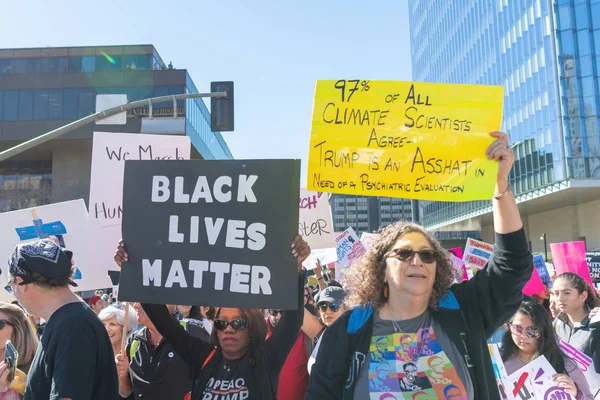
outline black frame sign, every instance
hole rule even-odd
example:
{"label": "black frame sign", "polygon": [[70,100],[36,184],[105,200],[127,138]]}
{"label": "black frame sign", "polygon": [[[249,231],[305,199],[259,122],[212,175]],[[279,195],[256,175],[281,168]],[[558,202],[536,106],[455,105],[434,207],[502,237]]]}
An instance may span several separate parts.
{"label": "black frame sign", "polygon": [[242,308],[297,309],[298,283],[297,260],[292,254],[291,245],[297,234],[300,167],[300,160],[188,160],[184,161],[125,161],[122,231],[128,257],[121,270],[119,293],[119,300],[164,304],[203,305]]}

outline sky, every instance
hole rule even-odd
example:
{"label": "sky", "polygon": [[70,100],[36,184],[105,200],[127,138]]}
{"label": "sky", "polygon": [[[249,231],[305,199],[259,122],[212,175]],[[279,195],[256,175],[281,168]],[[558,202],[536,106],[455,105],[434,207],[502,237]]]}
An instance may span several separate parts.
{"label": "sky", "polygon": [[165,63],[172,61],[175,67],[188,70],[199,91],[210,91],[210,81],[231,80],[235,82],[235,132],[222,133],[236,159],[276,158],[298,158],[302,160],[303,176],[305,176],[315,82],[319,79],[370,79],[411,80],[409,26],[407,0],[377,0],[369,3],[356,0],[249,1],[235,0],[206,1],[202,0],[145,0],[141,1],[107,0],[96,2],[73,0],[29,0],[4,4],[0,29],[0,48],[144,44],[153,44]]}

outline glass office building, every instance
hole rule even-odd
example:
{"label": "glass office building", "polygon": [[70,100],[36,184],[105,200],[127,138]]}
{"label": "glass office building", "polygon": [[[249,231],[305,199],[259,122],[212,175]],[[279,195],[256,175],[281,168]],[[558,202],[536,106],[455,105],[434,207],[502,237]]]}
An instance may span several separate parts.
{"label": "glass office building", "polygon": [[401,220],[411,220],[411,204],[409,200],[396,198],[356,196],[333,194],[330,201],[333,222],[335,232],[342,232],[351,226],[358,235],[364,232],[375,232],[380,228],[391,224]]}
{"label": "glass office building", "polygon": [[[153,45],[125,46],[20,49],[0,49],[0,151],[94,113],[97,94],[126,94],[129,102],[159,96],[199,92],[186,69],[171,68],[163,62]],[[129,111],[126,125],[87,125],[8,160],[0,163],[0,212],[75,198],[89,198],[89,167],[91,160],[91,139],[94,131],[140,133],[149,116],[149,106]],[[202,98],[177,102],[177,115],[183,119],[180,130],[168,133],[190,136],[192,146],[192,158],[215,159],[229,159],[234,158],[221,134],[210,130],[210,114]],[[153,120],[172,118],[174,111],[173,102],[153,104]]]}
{"label": "glass office building", "polygon": [[[500,85],[504,87],[503,131],[508,132],[512,143],[520,143],[515,147],[516,161],[510,177],[514,193],[520,201],[548,195],[569,185],[571,180],[600,178],[599,96],[600,88],[600,0],[409,0],[412,65],[414,81]],[[427,202],[422,207],[423,223],[430,228],[437,228],[492,211],[489,200],[463,203]]]}

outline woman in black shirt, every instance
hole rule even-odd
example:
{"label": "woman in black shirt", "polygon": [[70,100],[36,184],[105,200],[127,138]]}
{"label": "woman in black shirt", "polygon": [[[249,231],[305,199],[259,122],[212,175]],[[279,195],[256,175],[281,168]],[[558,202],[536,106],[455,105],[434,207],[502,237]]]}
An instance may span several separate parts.
{"label": "woman in black shirt", "polygon": [[[190,335],[173,319],[164,305],[142,304],[144,310],[159,332],[191,367],[194,384],[191,395],[191,400],[233,398],[275,400],[280,372],[289,352],[298,338],[298,333],[302,325],[304,312],[303,287],[306,273],[302,268],[302,263],[310,253],[309,245],[298,235],[292,245],[292,252],[298,259],[298,289],[297,310],[286,311],[281,319],[277,330],[265,341],[266,326],[261,309],[220,308],[215,317],[210,343]],[[122,241],[114,258],[119,266],[128,258]]]}

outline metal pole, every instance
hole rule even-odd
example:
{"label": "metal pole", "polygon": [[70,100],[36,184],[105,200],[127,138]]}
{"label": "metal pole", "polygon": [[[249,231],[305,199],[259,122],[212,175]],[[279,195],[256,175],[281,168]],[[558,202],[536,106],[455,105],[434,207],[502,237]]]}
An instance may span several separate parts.
{"label": "metal pole", "polygon": [[544,246],[545,254],[545,262],[549,261],[548,260],[547,247],[547,238],[546,233],[543,233]]}
{"label": "metal pole", "polygon": [[4,151],[0,152],[0,161],[3,161],[11,157],[51,140],[61,136],[80,127],[104,118],[138,107],[154,103],[189,99],[196,98],[218,98],[227,97],[227,92],[215,92],[213,93],[193,93],[156,97],[137,101],[105,110],[83,118],[29,140]]}

